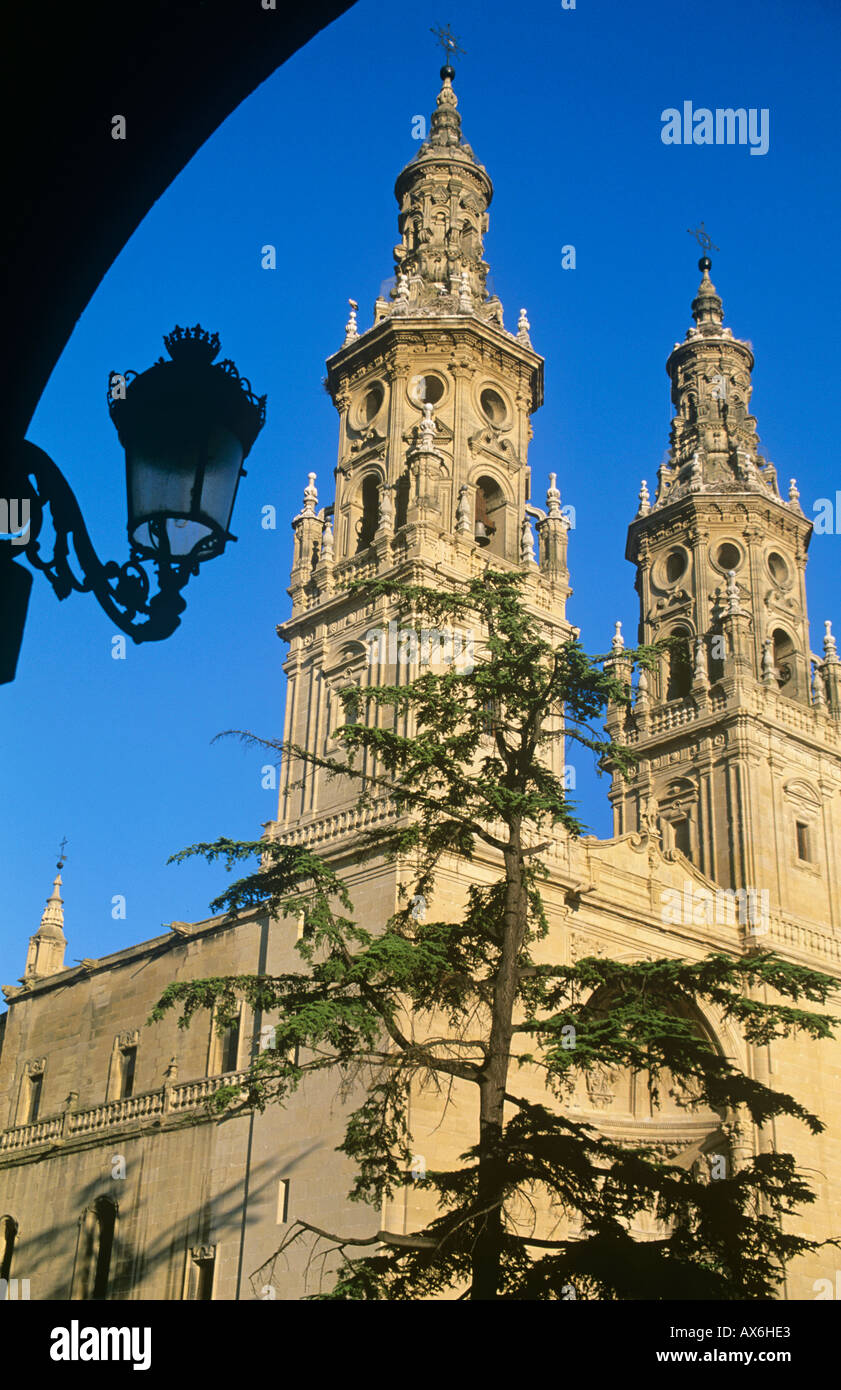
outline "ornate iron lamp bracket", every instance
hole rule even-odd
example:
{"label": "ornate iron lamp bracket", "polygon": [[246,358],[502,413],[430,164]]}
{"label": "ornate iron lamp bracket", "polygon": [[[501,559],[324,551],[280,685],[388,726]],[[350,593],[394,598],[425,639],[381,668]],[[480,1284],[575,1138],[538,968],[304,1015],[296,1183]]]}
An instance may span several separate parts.
{"label": "ornate iron lamp bracket", "polygon": [[[74,493],[58,466],[42,449],[26,440],[23,446],[21,494],[30,500],[29,537],[22,550],[32,566],[44,573],[61,601],[73,592],[92,593],[114,624],[137,643],[167,639],[178,626],[186,604],[181,592],[191,576],[198,573],[198,561],[157,563],[158,591],[150,595],[151,582],[144,566],[144,559],[132,544],[129,559],[120,565],[115,561],[101,562],[95,552]],[[54,532],[52,551],[48,556],[42,555],[40,537],[46,507],[50,511]],[[70,564],[70,537],[73,551],[84,578],[79,579]]]}

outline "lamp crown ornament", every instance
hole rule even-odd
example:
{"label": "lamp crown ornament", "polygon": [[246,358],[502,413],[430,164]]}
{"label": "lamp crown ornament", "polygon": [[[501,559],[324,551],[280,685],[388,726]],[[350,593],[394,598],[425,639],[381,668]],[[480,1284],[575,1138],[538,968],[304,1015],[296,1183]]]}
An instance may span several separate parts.
{"label": "lamp crown ornament", "polygon": [[[214,361],[220,350],[221,342],[218,333],[211,333],[197,324],[193,327],[184,329],[177,325],[174,330],[163,338],[164,344],[172,360],[183,360],[190,357],[206,361],[208,364]],[[159,359],[162,363],[165,359]]]}

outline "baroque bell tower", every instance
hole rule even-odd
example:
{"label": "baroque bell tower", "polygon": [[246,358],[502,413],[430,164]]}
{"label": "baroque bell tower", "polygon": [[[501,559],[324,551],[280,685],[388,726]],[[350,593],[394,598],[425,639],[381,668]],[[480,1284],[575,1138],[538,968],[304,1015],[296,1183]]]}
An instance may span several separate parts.
{"label": "baroque bell tower", "polygon": [[[699,870],[726,889],[768,890],[773,911],[838,927],[841,808],[841,670],[829,622],[820,655],[811,652],[804,577],[812,525],[802,511],[795,481],[783,497],[774,466],[759,453],[755,418],[750,412],[753,349],[723,325],[722,302],[710,278],[711,261],[705,256],[698,262],[703,277],[692,305],[693,324],[666,361],[674,407],[669,454],[660,468],[654,498],[643,481],[639,509],[629,529],[626,555],[637,569],[640,643],[672,639],[657,671],[640,675],[635,707],[627,719],[615,708],[608,723],[614,736],[631,743],[640,760],[629,780],[615,775],[611,791],[616,833],[653,829],[666,851],[681,851]],[[613,640],[619,666],[623,664],[621,635]]]}
{"label": "baroque bell tower", "polygon": [[[521,309],[515,332],[506,330],[501,302],[488,291],[484,243],[493,191],[490,177],[462,136],[452,65],[445,64],[428,138],[396,180],[400,242],[394,248],[395,277],[389,293],[376,299],[372,325],[362,332],[353,300],[342,346],[327,362],[327,388],[340,417],[334,501],[320,507],[315,469],[310,473],[302,510],[293,520],[292,615],[277,631],[289,644],[285,740],[322,755],[336,751],[331,732],[344,720],[338,689],[413,679],[424,656],[393,636],[398,607],[384,599],[369,603],[347,590],[353,580],[378,577],[447,588],[482,572],[487,565],[521,571],[527,577],[524,595],[557,641],[571,634],[565,611],[569,588],[566,557],[568,521],[552,474],[544,510],[531,504],[528,459],[532,414],[543,402],[543,360],[532,347],[527,313]],[[282,773],[278,819],[266,831],[285,838],[305,836],[324,853],[356,833],[358,787],[327,781],[317,769],[287,760]],[[371,633],[389,633],[390,640],[373,642]]]}

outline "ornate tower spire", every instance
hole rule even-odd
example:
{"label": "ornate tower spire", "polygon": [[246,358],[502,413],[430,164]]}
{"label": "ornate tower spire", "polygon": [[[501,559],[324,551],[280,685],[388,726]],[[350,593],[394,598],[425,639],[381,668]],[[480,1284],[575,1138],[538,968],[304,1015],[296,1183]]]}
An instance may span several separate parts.
{"label": "ornate tower spire", "polygon": [[396,180],[395,193],[400,208],[398,226],[402,241],[393,249],[397,284],[389,300],[378,300],[375,313],[377,320],[390,314],[422,311],[441,315],[470,312],[502,326],[502,307],[497,299],[488,296],[486,281],[489,267],[483,258],[483,236],[488,226],[487,210],[493,195],[492,183],[486,171],[462,137],[461,120],[453,84],[455,69],[447,62],[440,70],[442,84],[431,119],[429,136]]}
{"label": "ornate tower spire", "polygon": [[64,925],[63,902],[60,891],[62,883],[60,871],[64,861],[62,857],[57,866],[59,870],[54,880],[52,891],[46,903],[39,929],[30,939],[23,980],[26,984],[31,980],[53,974],[64,968],[64,955],[67,944],[63,929]]}
{"label": "ornate tower spire", "polygon": [[781,499],[775,469],[757,453],[756,419],[749,413],[754,357],[749,343],[734,338],[731,328],[723,326],[723,304],[710,277],[711,261],[706,255],[697,262],[703,275],[692,307],[693,327],[688,328],[683,343],[676,343],[665,366],[672,382],[671,399],[677,413],[672,423],[668,462],[660,468],[654,508],[676,500],[687,492],[710,488],[719,491],[753,492]]}

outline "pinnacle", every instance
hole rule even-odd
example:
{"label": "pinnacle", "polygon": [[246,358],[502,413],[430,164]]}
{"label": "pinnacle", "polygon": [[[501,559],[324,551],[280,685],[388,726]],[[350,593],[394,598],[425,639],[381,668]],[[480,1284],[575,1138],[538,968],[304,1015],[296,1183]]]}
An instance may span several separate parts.
{"label": "pinnacle", "polygon": [[715,287],[710,278],[709,271],[712,265],[708,257],[702,257],[698,264],[702,272],[702,279],[695,299],[692,305],[692,313],[696,324],[701,328],[721,325],[723,321],[723,311],[722,300],[718,295]]}
{"label": "pinnacle", "polygon": [[64,923],[63,910],[63,902],[60,891],[62,880],[59,872],[55,878],[51,895],[48,899],[42,916],[39,930],[37,934],[40,937],[51,937],[55,939],[63,939],[63,927]]}

